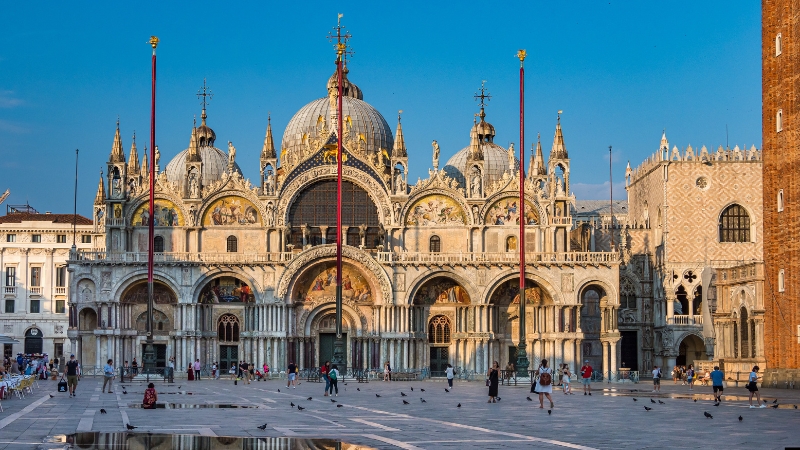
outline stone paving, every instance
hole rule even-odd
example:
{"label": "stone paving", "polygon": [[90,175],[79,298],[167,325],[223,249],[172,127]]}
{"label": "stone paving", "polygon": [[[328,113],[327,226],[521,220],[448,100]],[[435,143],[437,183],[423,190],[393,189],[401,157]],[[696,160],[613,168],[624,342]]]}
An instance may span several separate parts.
{"label": "stone paving", "polygon": [[[687,387],[666,382],[660,395],[650,393],[651,384],[594,384],[593,396],[583,396],[575,382],[575,395],[565,396],[556,388],[552,413],[539,407],[537,398],[528,393],[528,386],[500,387],[501,402],[487,405],[487,388],[480,382],[457,382],[450,393],[445,392],[446,383],[436,381],[400,382],[340,383],[340,392],[335,404],[323,395],[323,384],[303,382],[295,389],[287,389],[285,381],[277,380],[234,385],[232,380],[177,381],[174,385],[155,381],[160,403],[168,403],[173,409],[143,410],[139,408],[145,385],[139,382],[125,383],[127,395],[116,382],[113,394],[101,393],[102,379],[85,378],[80,382],[75,399],[56,391],[56,381],[40,381],[32,396],[2,401],[5,412],[0,413],[0,449],[33,448],[55,448],[42,443],[50,436],[86,431],[124,432],[126,422],[138,427],[136,432],[230,436],[329,438],[369,447],[385,449],[484,448],[707,448],[781,448],[800,445],[800,411],[792,406],[800,403],[800,391],[761,389],[770,406],[777,397],[779,408],[748,409],[745,388],[728,388],[729,400],[713,407],[711,388],[698,386],[690,393]],[[219,408],[223,405],[250,406],[246,408]],[[304,407],[303,411],[290,407],[290,403]],[[703,416],[705,410],[714,416],[712,420]],[[652,404],[650,397],[666,404]],[[256,428],[267,422],[264,432]]]}

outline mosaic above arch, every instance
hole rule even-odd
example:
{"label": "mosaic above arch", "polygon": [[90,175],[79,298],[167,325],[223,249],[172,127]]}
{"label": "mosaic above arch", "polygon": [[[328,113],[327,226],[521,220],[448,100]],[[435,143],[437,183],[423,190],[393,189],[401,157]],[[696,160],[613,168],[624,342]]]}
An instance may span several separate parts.
{"label": "mosaic above arch", "polygon": [[255,296],[249,284],[237,278],[229,276],[223,276],[211,280],[205,285],[201,291],[198,299],[198,303],[210,304],[229,303],[251,303],[255,302]]}
{"label": "mosaic above arch", "polygon": [[243,197],[235,196],[226,196],[218,199],[211,204],[206,210],[202,223],[205,226],[237,226],[260,225],[261,223],[257,207],[251,202]]}
{"label": "mosaic above arch", "polygon": [[425,283],[415,294],[413,304],[418,305],[449,304],[470,304],[471,300],[466,290],[455,281],[445,278],[435,278]]}
{"label": "mosaic above arch", "polygon": [[[336,283],[337,271],[335,262],[327,262],[310,269],[299,278],[295,286],[294,299],[299,302],[308,301],[336,301]],[[342,299],[360,303],[373,303],[374,297],[369,278],[354,266],[343,262],[342,271]]]}
{"label": "mosaic above arch", "polygon": [[465,213],[461,206],[451,198],[445,195],[437,194],[433,194],[421,198],[414,203],[409,209],[406,220],[406,226],[427,226],[448,225],[455,224],[462,225],[467,223]]}
{"label": "mosaic above arch", "polygon": [[[490,303],[494,304],[503,305],[519,304],[520,300],[519,291],[519,279],[511,279],[500,284],[491,296]],[[552,304],[554,303],[538,284],[527,279],[526,282],[525,294],[526,304],[535,305]]]}
{"label": "mosaic above arch", "polygon": [[[148,298],[148,289],[147,282],[140,282],[128,288],[121,298],[121,303],[143,304],[147,304]],[[156,280],[153,285],[153,298],[155,304],[168,304],[177,303],[177,296],[168,286]]]}
{"label": "mosaic above arch", "polygon": [[[163,199],[155,199],[154,204],[154,226],[167,227],[179,227],[185,225],[185,221],[180,209],[171,201]],[[136,209],[133,215],[132,222],[133,226],[149,226],[149,206],[148,202],[144,202]]]}
{"label": "mosaic above arch", "polygon": [[[516,197],[507,197],[497,201],[488,209],[483,222],[488,225],[508,225],[519,224],[520,215],[522,212],[519,207],[519,199]],[[540,221],[538,216],[537,209],[532,202],[525,200],[525,217],[526,225],[538,225]]]}

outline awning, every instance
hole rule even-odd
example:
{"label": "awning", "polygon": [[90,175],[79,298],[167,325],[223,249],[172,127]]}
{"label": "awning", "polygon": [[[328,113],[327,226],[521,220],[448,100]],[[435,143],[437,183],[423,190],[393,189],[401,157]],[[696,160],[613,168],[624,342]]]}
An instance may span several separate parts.
{"label": "awning", "polygon": [[0,344],[11,344],[18,343],[20,342],[16,340],[4,335],[0,335]]}

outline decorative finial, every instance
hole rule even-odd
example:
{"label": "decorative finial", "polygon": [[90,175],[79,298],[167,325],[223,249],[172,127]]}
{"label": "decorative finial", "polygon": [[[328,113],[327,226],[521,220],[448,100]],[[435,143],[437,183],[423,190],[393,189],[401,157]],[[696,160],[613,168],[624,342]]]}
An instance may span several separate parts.
{"label": "decorative finial", "polygon": [[118,115],[116,122],[116,126],[117,130],[119,130],[120,124],[120,116]]}
{"label": "decorative finial", "polygon": [[193,128],[196,128],[196,115],[194,115],[193,118]]}
{"label": "decorative finial", "polygon": [[[485,86],[486,80],[482,80],[482,82],[479,95],[477,92],[474,95],[475,101],[480,100],[480,105],[482,112],[485,107],[486,102],[490,101],[491,96],[488,90]],[[483,120],[483,115],[482,118]]]}
{"label": "decorative finial", "polygon": [[155,50],[159,42],[159,38],[155,36],[151,36],[149,42],[155,52]]}
{"label": "decorative finial", "polygon": [[348,44],[348,40],[352,37],[349,32],[347,32],[345,27],[341,25],[341,18],[343,18],[343,14],[339,13],[337,17],[337,26],[332,29],[335,31],[328,34],[328,40],[334,43],[334,48],[337,54],[337,59],[341,58],[342,62],[346,67],[348,56],[352,56],[354,53]]}
{"label": "decorative finial", "polygon": [[133,141],[134,146],[135,144],[136,138],[136,134],[134,129],[132,139]]}
{"label": "decorative finial", "polygon": [[206,78],[204,77],[202,89],[198,90],[197,97],[202,98],[201,103],[203,111],[203,115],[205,115],[206,106],[211,100],[213,98],[213,94],[209,88],[206,83]]}
{"label": "decorative finial", "polygon": [[558,110],[557,117],[557,123],[560,123],[560,115],[563,114],[563,110]]}
{"label": "decorative finial", "polygon": [[272,124],[271,123],[271,112],[268,112],[268,125]]}
{"label": "decorative finial", "polygon": [[398,123],[402,122],[401,121],[401,115],[403,112],[403,110],[399,110],[398,113]]}
{"label": "decorative finial", "polygon": [[526,51],[525,49],[521,49],[517,51],[516,57],[519,58],[521,66],[523,65],[523,62],[527,55]]}

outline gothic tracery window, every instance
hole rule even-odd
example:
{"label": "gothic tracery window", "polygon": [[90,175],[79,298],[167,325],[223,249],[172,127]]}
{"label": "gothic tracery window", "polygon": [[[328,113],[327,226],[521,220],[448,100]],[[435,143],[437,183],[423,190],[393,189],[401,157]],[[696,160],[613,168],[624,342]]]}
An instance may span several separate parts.
{"label": "gothic tracery window", "polygon": [[620,283],[620,309],[636,309],[637,307],[635,290],[631,281],[627,278],[621,278]]}
{"label": "gothic tracery window", "polygon": [[218,340],[224,342],[238,342],[240,329],[238,318],[232,314],[225,314],[218,319]]}
{"label": "gothic tracery window", "polygon": [[450,344],[451,335],[450,320],[445,316],[439,315],[432,318],[429,324],[428,333],[429,343],[434,344]]}
{"label": "gothic tracery window", "polygon": [[738,204],[734,204],[727,207],[720,216],[719,225],[719,234],[720,242],[750,242],[750,218],[745,208]]}

